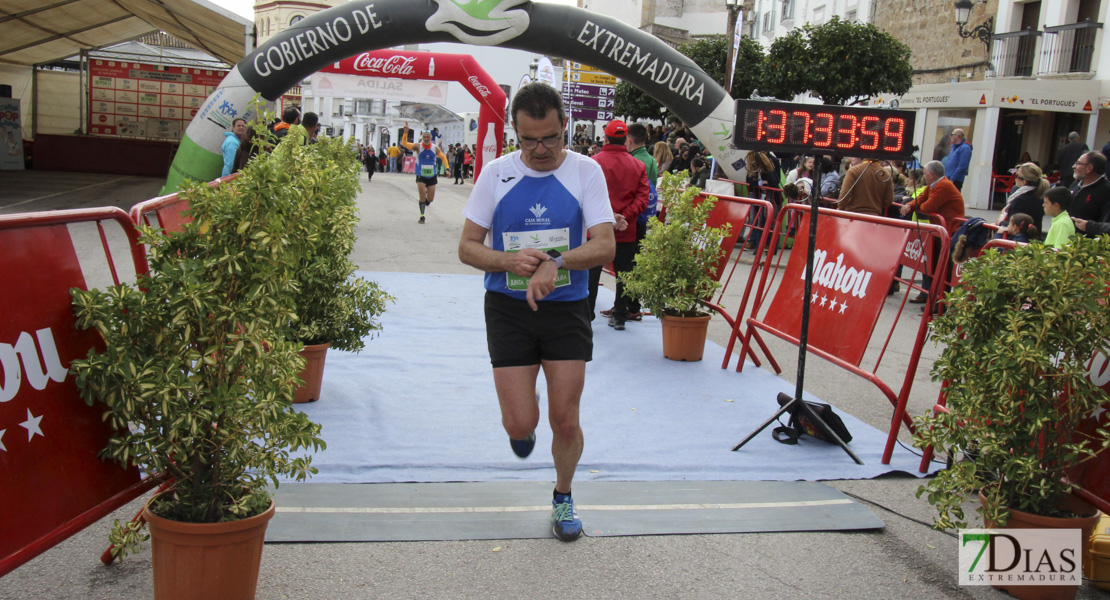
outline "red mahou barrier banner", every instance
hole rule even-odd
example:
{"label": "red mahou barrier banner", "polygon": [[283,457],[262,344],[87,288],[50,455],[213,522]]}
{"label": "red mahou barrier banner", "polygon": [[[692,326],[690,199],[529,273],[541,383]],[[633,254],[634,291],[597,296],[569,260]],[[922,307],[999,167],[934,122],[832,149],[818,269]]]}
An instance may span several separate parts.
{"label": "red mahou barrier banner", "polygon": [[[67,369],[72,360],[85,356],[90,348],[103,345],[95,332],[76,330],[69,289],[86,285],[66,224],[55,224],[12,229],[0,218],[0,277],[4,290],[0,313],[0,496],[3,500],[0,528],[0,576],[84,526],[73,525],[79,517],[90,517],[91,511],[140,483],[139,471],[99,459],[99,453],[107,444],[111,431],[101,418],[103,407],[85,405]],[[120,214],[115,219],[127,219],[119,209],[109,209]]]}
{"label": "red mahou barrier banner", "polygon": [[[821,218],[816,240],[808,344],[856,366],[860,364],[902,255],[882,249],[906,247],[909,231],[873,223],[843,219]],[[799,236],[784,273],[782,282],[763,321],[766,325],[796,337],[800,335],[808,237]],[[809,213],[804,213],[797,231],[809,231]]]}

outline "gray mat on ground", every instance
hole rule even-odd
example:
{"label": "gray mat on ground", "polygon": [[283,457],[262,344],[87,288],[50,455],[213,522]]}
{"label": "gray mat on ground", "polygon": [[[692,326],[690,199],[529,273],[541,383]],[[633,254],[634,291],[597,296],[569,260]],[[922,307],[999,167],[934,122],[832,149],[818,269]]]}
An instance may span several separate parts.
{"label": "gray mat on ground", "polygon": [[[480,483],[369,484],[284,484],[274,493],[278,512],[267,529],[266,542],[345,542],[522,539],[553,537],[549,524],[551,484],[536,482],[484,482]],[[644,535],[853,530],[880,529],[885,525],[874,514],[833,488],[814,482],[673,481],[669,482],[575,482],[576,509],[582,519],[586,535],[594,537]]]}

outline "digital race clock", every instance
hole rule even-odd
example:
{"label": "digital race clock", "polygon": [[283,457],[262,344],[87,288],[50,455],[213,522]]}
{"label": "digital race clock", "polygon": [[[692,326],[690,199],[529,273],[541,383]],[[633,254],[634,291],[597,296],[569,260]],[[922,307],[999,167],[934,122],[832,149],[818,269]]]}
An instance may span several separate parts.
{"label": "digital race clock", "polygon": [[733,143],[738,149],[772,151],[786,153],[814,153],[884,159],[904,159],[912,156],[915,112],[911,111],[762,101],[737,100]]}

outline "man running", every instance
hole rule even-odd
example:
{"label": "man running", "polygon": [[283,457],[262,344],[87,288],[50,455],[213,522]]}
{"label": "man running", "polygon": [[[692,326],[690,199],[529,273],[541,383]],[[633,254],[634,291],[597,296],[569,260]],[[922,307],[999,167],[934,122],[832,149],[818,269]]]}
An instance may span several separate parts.
{"label": "man running", "polygon": [[611,261],[615,255],[614,218],[602,169],[596,162],[562,148],[566,117],[558,91],[543,83],[524,85],[513,99],[511,115],[521,150],[485,164],[463,213],[466,219],[458,248],[461,262],[485,271],[485,316],[488,346],[502,419],[513,453],[522,458],[529,456],[535,444],[540,413],[535,385],[541,367],[547,380],[549,420],[553,435],[551,446],[556,474],[551,522],[556,538],[570,542],[582,534],[582,524],[574,509],[570,486],[583,448],[583,434],[579,421],[579,407],[584,384],[586,362],[592,359],[592,333],[587,295],[588,268]]}
{"label": "man running", "polygon": [[[432,143],[432,134],[428,131],[423,131],[420,144],[413,144],[407,141],[409,128],[406,120],[403,131],[401,141],[405,148],[415,153],[416,157],[415,169],[419,200],[420,217],[418,223],[425,224],[425,208],[433,202],[437,183],[437,158],[442,160],[442,164],[447,165],[446,157],[437,145]],[[448,165],[446,174],[450,177],[450,169]]]}

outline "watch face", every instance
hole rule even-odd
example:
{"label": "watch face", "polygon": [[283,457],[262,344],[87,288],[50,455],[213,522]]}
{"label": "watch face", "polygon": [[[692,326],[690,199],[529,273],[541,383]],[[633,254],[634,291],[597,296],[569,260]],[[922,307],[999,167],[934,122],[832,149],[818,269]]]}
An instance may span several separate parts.
{"label": "watch face", "polygon": [[915,112],[837,106],[737,100],[734,145],[740,149],[804,153],[825,151],[842,155],[884,159],[904,158],[912,156]]}

